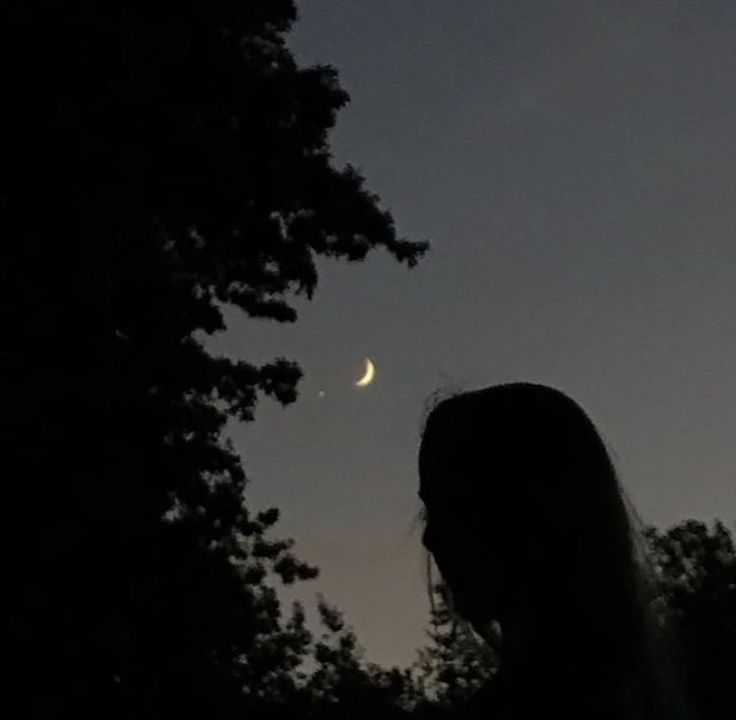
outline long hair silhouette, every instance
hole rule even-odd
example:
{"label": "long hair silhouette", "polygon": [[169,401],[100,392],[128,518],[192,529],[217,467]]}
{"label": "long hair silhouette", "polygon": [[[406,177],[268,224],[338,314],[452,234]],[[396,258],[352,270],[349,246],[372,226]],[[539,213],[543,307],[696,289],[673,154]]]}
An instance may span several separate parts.
{"label": "long hair silhouette", "polygon": [[657,588],[635,512],[624,493],[605,443],[583,408],[560,390],[535,383],[513,382],[465,392],[440,400],[427,416],[419,451],[420,496],[424,504],[423,544],[432,555],[450,591],[455,611],[491,641],[490,627],[500,628],[500,669],[476,704],[489,717],[538,717],[563,712],[563,716],[618,720],[660,720],[690,717],[678,688],[673,648],[651,608]]}

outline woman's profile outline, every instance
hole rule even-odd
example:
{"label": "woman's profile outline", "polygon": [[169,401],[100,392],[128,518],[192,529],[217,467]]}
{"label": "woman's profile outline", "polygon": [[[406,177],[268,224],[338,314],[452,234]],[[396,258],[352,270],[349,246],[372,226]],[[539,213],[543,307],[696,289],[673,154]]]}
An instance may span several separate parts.
{"label": "woman's profile outline", "polygon": [[422,539],[447,585],[455,612],[489,642],[499,643],[500,670],[467,707],[477,717],[522,719],[562,714],[566,718],[596,718],[602,720],[666,720],[689,717],[677,689],[670,653],[664,650],[664,636],[650,611],[651,585],[631,511],[608,452],[597,428],[580,405],[560,390],[536,383],[512,382],[457,394],[439,401],[427,416],[419,450],[419,495],[423,503],[425,525]]}

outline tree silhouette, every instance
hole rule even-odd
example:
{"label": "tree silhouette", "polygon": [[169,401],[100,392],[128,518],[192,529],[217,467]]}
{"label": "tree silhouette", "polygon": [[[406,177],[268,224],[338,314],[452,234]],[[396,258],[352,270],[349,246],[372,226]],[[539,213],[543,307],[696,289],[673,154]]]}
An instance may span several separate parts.
{"label": "tree silhouette", "polygon": [[290,322],[297,316],[288,299],[296,292],[311,298],[317,283],[316,255],[359,261],[379,246],[412,267],[428,247],[397,237],[392,220],[354,168],[335,169],[331,162],[327,134],[348,98],[331,67],[298,67],[284,41],[296,14],[291,0],[216,0],[205,3],[8,0],[0,18],[5,107],[0,178],[4,327],[6,340],[0,354],[10,514],[7,530],[12,608],[9,616],[16,689],[27,717],[91,716],[112,718],[237,717],[298,686],[297,666],[309,643],[300,608],[284,619],[273,584],[311,578],[317,571],[291,554],[291,542],[269,537],[278,511],[252,512],[244,506],[245,472],[221,431],[228,415],[251,421],[260,392],[286,405],[296,399],[300,368],[282,357],[260,366],[207,354],[195,335],[224,329],[221,304],[235,305],[251,317]]}
{"label": "tree silhouette", "polygon": [[458,616],[452,609],[450,592],[445,582],[441,581],[432,584],[432,603],[428,633],[429,644],[418,651],[418,657],[414,667],[420,694],[423,699],[424,711],[431,714],[432,710],[456,708],[472,698],[475,693],[491,678],[497,669],[499,659],[493,649],[483,640],[476,635],[469,623]]}
{"label": "tree silhouette", "polygon": [[687,689],[701,720],[714,720],[736,716],[736,582],[736,551],[733,532],[721,521],[714,522],[710,528],[704,522],[691,519],[673,526],[666,531],[649,528],[647,532],[662,582],[668,614],[678,631],[682,664]]}
{"label": "tree silhouette", "polygon": [[363,659],[363,651],[352,628],[346,625],[341,612],[320,597],[318,608],[321,623],[325,630],[314,646],[313,655],[316,665],[305,686],[311,703],[311,715],[322,720],[329,720],[348,717],[358,720],[378,720],[388,718],[399,720],[409,717],[420,699],[419,690],[412,675],[412,669],[394,667],[387,669]]}

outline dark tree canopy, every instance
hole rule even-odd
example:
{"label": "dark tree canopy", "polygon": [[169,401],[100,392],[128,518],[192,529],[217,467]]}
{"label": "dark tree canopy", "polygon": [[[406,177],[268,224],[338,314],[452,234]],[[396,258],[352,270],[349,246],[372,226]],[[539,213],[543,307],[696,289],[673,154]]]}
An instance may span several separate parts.
{"label": "dark tree canopy", "polygon": [[678,631],[683,676],[687,691],[701,720],[718,720],[736,715],[736,526],[731,530],[720,520],[711,525],[692,519],[678,524],[664,532],[650,529],[648,533],[662,580],[667,610]]}
{"label": "dark tree canopy", "polygon": [[429,644],[419,650],[416,664],[417,682],[424,705],[423,709],[426,713],[431,705],[443,710],[451,710],[467,702],[492,678],[499,666],[499,659],[495,651],[473,631],[472,626],[452,609],[449,588],[443,581],[432,583],[430,626],[427,632]]}
{"label": "dark tree canopy", "polygon": [[10,518],[11,639],[18,689],[29,717],[233,717],[256,702],[266,687],[274,698],[286,694],[308,643],[299,610],[283,619],[272,580],[290,582],[315,576],[316,570],[292,556],[290,542],[267,537],[279,513],[250,511],[242,502],[246,478],[238,457],[220,432],[229,413],[250,421],[260,391],[285,404],[296,400],[298,364],[280,357],[262,366],[208,355],[193,335],[224,329],[220,303],[236,305],[252,317],[294,321],[289,295],[314,292],[317,254],[357,262],[378,246],[412,267],[428,247],[398,237],[391,219],[354,168],[336,169],[331,163],[327,134],[348,98],[331,67],[298,67],[283,39],[297,14],[291,0],[214,0],[192,3],[71,0],[7,0],[0,16],[4,100],[0,189],[0,232],[5,341],[0,352]]}
{"label": "dark tree canopy", "polygon": [[[6,228],[25,241],[19,255],[23,270],[48,271],[44,281],[80,285],[77,301],[90,303],[106,314],[107,329],[140,339],[165,330],[182,338],[197,328],[209,332],[223,327],[213,299],[236,304],[253,316],[290,321],[296,317],[285,297],[289,291],[311,294],[317,282],[314,260],[316,253],[360,261],[372,247],[383,246],[400,261],[414,265],[427,246],[397,238],[391,215],[380,209],[355,168],[334,169],[326,137],[347,97],[331,67],[298,68],[283,38],[295,17],[294,3],[271,1],[193,3],[75,2],[47,2],[7,2],[4,22],[9,92],[4,153],[3,202]],[[35,300],[39,283],[25,289],[23,301]],[[50,263],[61,262],[74,275],[56,273]]]}

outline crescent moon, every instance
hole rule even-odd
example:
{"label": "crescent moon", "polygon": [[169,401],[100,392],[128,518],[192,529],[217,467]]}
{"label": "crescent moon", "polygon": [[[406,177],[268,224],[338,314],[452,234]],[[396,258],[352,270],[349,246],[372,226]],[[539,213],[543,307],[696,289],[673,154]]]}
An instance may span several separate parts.
{"label": "crescent moon", "polygon": [[358,380],[355,384],[358,387],[364,387],[368,385],[373,381],[375,374],[375,366],[369,358],[366,358],[366,366],[365,371],[363,377]]}

